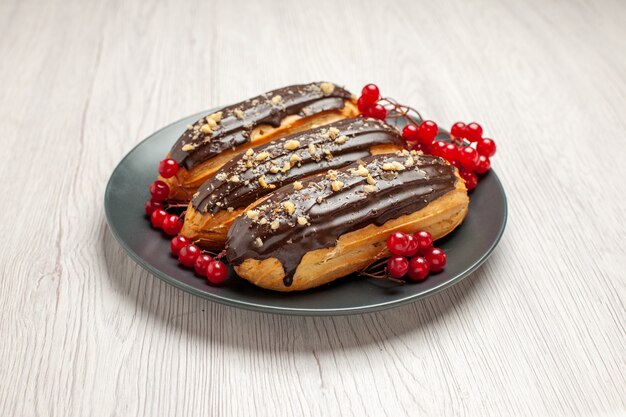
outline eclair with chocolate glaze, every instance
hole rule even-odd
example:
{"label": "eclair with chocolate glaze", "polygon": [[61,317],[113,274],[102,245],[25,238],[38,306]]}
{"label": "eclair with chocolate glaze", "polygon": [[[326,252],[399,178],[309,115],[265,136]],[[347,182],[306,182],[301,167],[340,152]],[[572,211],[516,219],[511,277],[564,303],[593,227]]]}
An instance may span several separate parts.
{"label": "eclair with chocolate glaze", "polygon": [[317,82],[303,85],[297,85],[281,88],[224,108],[199,120],[188,127],[169,152],[169,157],[175,160],[180,167],[177,176],[167,179],[159,177],[160,180],[166,182],[170,189],[169,200],[189,202],[200,185],[228,161],[250,148],[290,134],[358,115],[358,110],[350,92],[332,83],[326,82]]}
{"label": "eclair with chocolate glaze", "polygon": [[451,232],[463,221],[467,212],[469,200],[465,186],[456,169],[441,158],[403,150],[396,154],[370,156],[346,167],[309,177],[301,182],[301,186],[287,185],[250,205],[232,224],[226,242],[227,257],[239,276],[260,287],[278,291],[299,291],[319,286],[363,269],[374,260],[390,256],[385,242],[389,234],[396,231],[411,233],[421,230],[429,231],[436,240]]}
{"label": "eclair with chocolate glaze", "polygon": [[207,248],[219,248],[224,246],[228,230],[233,221],[242,213],[247,206],[278,188],[292,183],[295,189],[301,187],[301,180],[306,177],[346,166],[362,158],[372,155],[395,152],[402,149],[403,140],[398,130],[382,121],[374,119],[359,118],[343,120],[286,137],[255,148],[251,148],[226,164],[205,182],[194,196],[187,209],[183,228],[180,234],[193,240],[200,246]]}

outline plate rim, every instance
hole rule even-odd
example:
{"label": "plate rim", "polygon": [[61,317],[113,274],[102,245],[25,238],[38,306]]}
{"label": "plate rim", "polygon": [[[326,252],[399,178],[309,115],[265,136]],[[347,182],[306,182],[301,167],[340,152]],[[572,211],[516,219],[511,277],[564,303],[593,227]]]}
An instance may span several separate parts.
{"label": "plate rim", "polygon": [[348,315],[372,313],[397,307],[429,297],[458,283],[476,271],[489,257],[494,251],[503,236],[508,220],[508,200],[503,186],[499,178],[492,168],[489,174],[494,177],[495,182],[503,197],[503,220],[498,230],[496,238],[484,253],[468,268],[456,277],[426,291],[410,295],[403,298],[365,306],[338,308],[319,308],[321,309],[271,306],[245,301],[239,301],[202,291],[192,286],[173,278],[147,262],[123,241],[111,218],[110,208],[107,203],[112,179],[123,164],[137,148],[157,134],[171,126],[186,119],[198,116],[218,110],[224,106],[222,106],[193,114],[179,119],[166,125],[147,136],[126,153],[110,174],[104,194],[105,217],[109,230],[117,242],[136,263],[155,277],[181,290],[204,299],[237,308],[253,311],[284,315],[311,316],[323,316]]}

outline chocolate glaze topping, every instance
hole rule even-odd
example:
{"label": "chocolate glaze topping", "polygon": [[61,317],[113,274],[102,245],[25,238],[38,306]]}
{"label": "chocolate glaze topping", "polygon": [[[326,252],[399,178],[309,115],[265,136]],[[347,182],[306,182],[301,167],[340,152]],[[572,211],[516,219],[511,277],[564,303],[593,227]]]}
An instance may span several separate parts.
{"label": "chocolate glaze topping", "polygon": [[292,115],[308,116],[325,111],[344,108],[345,99],[349,99],[352,95],[346,90],[327,81],[307,84],[290,86],[271,91],[256,97],[224,108],[220,111],[201,119],[194,124],[189,126],[175,144],[170,151],[170,157],[187,169],[191,169],[196,165],[227,149],[244,144],[250,140],[250,132],[257,126],[261,124],[268,124],[274,127],[278,127],[285,116]]}
{"label": "chocolate glaze topping", "polygon": [[311,175],[342,167],[370,155],[369,148],[374,145],[387,144],[402,146],[402,138],[398,130],[382,121],[374,119],[353,118],[340,121],[289,136],[249,150],[232,160],[202,185],[192,200],[192,206],[202,213],[212,213],[229,208],[240,208],[245,207],[276,189]]}
{"label": "chocolate glaze topping", "polygon": [[235,266],[250,258],[257,259],[277,258],[283,265],[285,272],[284,284],[290,287],[295,271],[303,256],[310,251],[334,246],[341,235],[360,229],[370,224],[382,225],[389,220],[417,211],[453,189],[456,182],[455,169],[441,158],[405,151],[401,153],[370,156],[339,170],[309,177],[302,181],[303,189],[295,190],[293,185],[287,185],[277,190],[258,206],[246,212],[235,220],[228,233],[226,247],[228,260]]}

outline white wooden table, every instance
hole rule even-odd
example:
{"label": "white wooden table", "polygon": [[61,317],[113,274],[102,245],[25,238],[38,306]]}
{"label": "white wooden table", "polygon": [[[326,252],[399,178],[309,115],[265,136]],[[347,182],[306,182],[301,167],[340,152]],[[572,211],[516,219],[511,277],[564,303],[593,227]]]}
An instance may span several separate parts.
{"label": "white wooden table", "polygon": [[[626,175],[626,4],[623,0],[498,2],[486,0],[435,2],[319,1],[285,2],[78,1],[0,0],[0,219],[0,416],[394,416],[626,415],[626,201],[623,180]],[[355,91],[372,80],[387,94],[421,109],[427,116],[447,125],[457,120],[479,121],[500,146],[493,165],[505,185],[511,214],[503,240],[491,259],[469,279],[423,302],[376,314],[330,318],[287,317],[236,310],[188,295],[147,274],[124,254],[107,229],[103,211],[103,189],[114,166],[135,144],[155,130],[186,115],[286,84],[324,79],[340,82]]]}

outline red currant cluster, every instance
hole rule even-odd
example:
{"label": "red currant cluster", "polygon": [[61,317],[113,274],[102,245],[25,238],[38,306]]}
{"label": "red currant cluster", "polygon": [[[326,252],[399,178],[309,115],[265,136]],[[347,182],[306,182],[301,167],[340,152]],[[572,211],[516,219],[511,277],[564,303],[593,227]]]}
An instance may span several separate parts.
{"label": "red currant cluster", "polygon": [[[146,202],[144,207],[146,213],[150,218],[151,223],[154,228],[161,229],[168,235],[175,236],[170,243],[171,252],[176,256],[181,264],[194,269],[197,274],[206,278],[212,285],[221,283],[227,278],[228,268],[224,263],[211,257],[209,254],[203,253],[201,249],[183,236],[176,236],[181,231],[183,224],[182,217],[184,213],[180,215],[168,213],[163,205],[170,192],[169,186],[161,180],[156,180],[150,186],[151,199]],[[166,158],[159,163],[158,173],[164,178],[171,178],[177,174],[179,167],[177,162],[170,158]]]}
{"label": "red currant cluster", "polygon": [[381,120],[385,120],[387,116],[387,110],[382,104],[378,103],[380,96],[379,88],[374,84],[367,84],[362,90],[361,95],[357,101],[357,105],[360,112],[363,116]]}
{"label": "red currant cluster", "polygon": [[228,272],[227,266],[222,262],[201,251],[201,249],[183,236],[178,236],[173,238],[170,244],[170,248],[173,255],[178,257],[179,262],[186,267],[193,268],[198,275],[206,277],[209,282],[213,284],[220,284],[226,279]]}
{"label": "red currant cluster", "polygon": [[401,232],[395,232],[388,236],[386,243],[388,249],[394,256],[388,259],[387,264],[388,273],[394,278],[399,279],[408,276],[411,280],[419,282],[425,280],[431,272],[438,272],[444,269],[446,262],[446,257],[445,252],[441,249],[433,247],[433,239],[431,234],[426,231],[420,231],[412,235]]}

